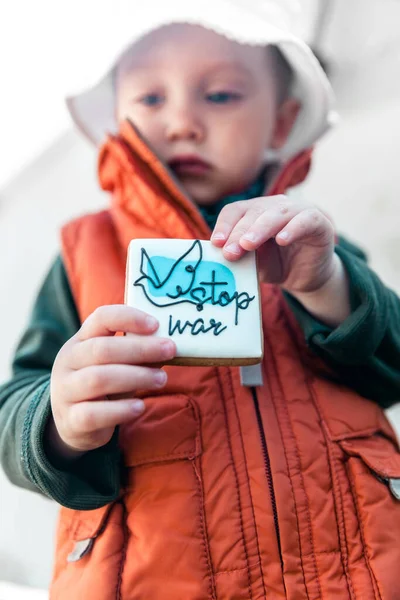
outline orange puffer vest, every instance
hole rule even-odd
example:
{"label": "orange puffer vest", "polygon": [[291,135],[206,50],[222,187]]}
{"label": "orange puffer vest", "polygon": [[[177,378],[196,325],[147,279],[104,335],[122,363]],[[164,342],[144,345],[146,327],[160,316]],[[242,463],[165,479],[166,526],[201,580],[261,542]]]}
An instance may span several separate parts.
{"label": "orange puffer vest", "polygon": [[[148,409],[138,421],[121,428],[120,441],[123,452],[123,487],[118,501],[92,512],[61,509],[54,576],[51,589],[51,600],[256,600],[261,599],[320,600],[395,600],[400,598],[400,501],[395,497],[400,471],[400,455],[395,436],[381,409],[334,381],[334,377],[306,347],[303,336],[278,287],[262,285],[262,298],[265,357],[263,364],[264,386],[254,389],[241,386],[239,368],[200,368],[168,367],[168,388],[145,399]],[[82,321],[100,304],[123,303],[126,248],[131,237],[207,238],[211,234],[197,210],[182,194],[170,175],[128,124],[117,138],[110,138],[100,154],[100,175],[103,188],[113,193],[112,209],[79,219],[63,229],[63,258]],[[274,185],[274,193],[305,177],[311,157],[307,153],[295,160]]]}

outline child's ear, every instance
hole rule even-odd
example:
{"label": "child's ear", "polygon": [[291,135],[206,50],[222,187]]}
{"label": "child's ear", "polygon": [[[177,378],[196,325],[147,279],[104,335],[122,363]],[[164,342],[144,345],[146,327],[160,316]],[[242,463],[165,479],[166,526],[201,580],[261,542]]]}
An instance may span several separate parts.
{"label": "child's ear", "polygon": [[284,145],[293,127],[301,108],[300,102],[294,98],[289,98],[283,102],[278,109],[274,133],[269,147],[278,150]]}

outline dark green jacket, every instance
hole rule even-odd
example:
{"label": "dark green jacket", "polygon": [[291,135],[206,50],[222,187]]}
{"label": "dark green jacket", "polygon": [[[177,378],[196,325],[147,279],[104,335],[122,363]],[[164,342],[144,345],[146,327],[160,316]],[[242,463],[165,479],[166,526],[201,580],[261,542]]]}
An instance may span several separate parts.
{"label": "dark green jacket", "polygon": [[[121,463],[116,432],[110,442],[104,447],[88,453],[73,463],[61,464],[51,460],[46,451],[44,431],[50,415],[50,376],[53,363],[60,348],[79,329],[80,324],[62,261],[58,258],[49,273],[38,296],[29,325],[18,346],[13,364],[13,376],[0,390],[0,458],[3,467],[11,482],[28,489],[41,492],[65,506],[76,509],[94,509],[111,501],[119,495],[121,478]],[[336,251],[343,261],[349,275],[351,290],[352,315],[334,331],[310,316],[295,299],[287,295],[287,300],[304,332],[307,344],[321,357],[334,368],[341,380],[355,390],[386,408],[400,401],[400,300],[394,293],[387,289],[367,265],[363,253],[341,239]]]}

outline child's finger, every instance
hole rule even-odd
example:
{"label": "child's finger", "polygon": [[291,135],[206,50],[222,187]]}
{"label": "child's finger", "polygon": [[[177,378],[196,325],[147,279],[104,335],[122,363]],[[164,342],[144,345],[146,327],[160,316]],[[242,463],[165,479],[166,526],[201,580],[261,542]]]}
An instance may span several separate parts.
{"label": "child's finger", "polygon": [[85,340],[92,337],[107,336],[111,336],[120,331],[127,333],[139,333],[145,335],[153,334],[157,329],[159,325],[158,321],[153,317],[135,308],[124,305],[109,305],[97,308],[86,320],[77,334],[78,339]]}
{"label": "child's finger", "polygon": [[143,401],[134,399],[123,399],[119,400],[102,400],[94,402],[82,402],[71,407],[69,419],[72,425],[74,436],[79,437],[98,431],[109,428],[114,428],[118,425],[132,421],[136,417],[140,416],[145,411],[145,405]]}
{"label": "child's finger", "polygon": [[134,334],[132,336],[120,337],[95,337],[76,344],[71,355],[71,361],[70,368],[75,369],[80,369],[93,365],[119,364],[136,365],[147,363],[162,363],[175,357],[176,353],[176,345],[172,340],[150,336],[138,336]]}
{"label": "child's finger", "polygon": [[245,248],[240,242],[243,237],[250,231],[251,231],[261,214],[265,212],[265,205],[261,203],[257,205],[253,205],[246,213],[236,224],[233,228],[223,248],[223,255],[229,260],[234,261],[240,259],[249,250],[255,250],[259,244],[253,248]]}
{"label": "child's finger", "polygon": [[237,224],[223,249],[228,259],[228,252],[234,253],[238,246],[246,251],[252,251],[256,250],[262,245],[275,236],[297,214],[305,208],[298,203],[287,202],[283,203],[277,198],[271,198],[270,202],[258,205],[262,210],[255,210],[257,205]]}
{"label": "child's finger", "polygon": [[138,366],[111,364],[112,365],[91,366],[72,372],[69,378],[69,383],[68,394],[72,402],[78,402],[139,389],[150,390],[163,388],[167,380],[166,372],[160,369]]}
{"label": "child's finger", "polygon": [[276,242],[282,246],[287,246],[300,241],[313,238],[313,246],[326,246],[327,243],[334,243],[334,231],[332,223],[322,212],[315,208],[309,208],[296,215],[276,236]]}
{"label": "child's finger", "polygon": [[245,201],[240,201],[224,207],[219,216],[211,237],[211,242],[218,247],[223,247],[237,222],[241,219],[248,210],[248,206]]}

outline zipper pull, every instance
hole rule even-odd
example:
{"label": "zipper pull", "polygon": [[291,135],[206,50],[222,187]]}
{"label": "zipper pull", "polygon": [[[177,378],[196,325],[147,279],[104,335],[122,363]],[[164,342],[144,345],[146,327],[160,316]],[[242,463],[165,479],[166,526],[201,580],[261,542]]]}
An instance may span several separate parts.
{"label": "zipper pull", "polygon": [[396,499],[400,501],[400,479],[396,478],[392,478],[384,477],[372,471],[376,478],[378,480],[387,486],[394,497]]}
{"label": "zipper pull", "polygon": [[263,384],[263,379],[262,364],[261,363],[254,365],[250,366],[240,367],[240,371],[241,385],[245,387],[261,387]]}
{"label": "zipper pull", "polygon": [[391,478],[387,480],[389,488],[393,496],[398,500],[400,500],[400,479]]}
{"label": "zipper pull", "polygon": [[76,542],[72,551],[67,558],[67,562],[70,563],[77,562],[85,556],[90,552],[93,546],[94,542],[94,538],[87,538],[89,539],[81,540]]}

